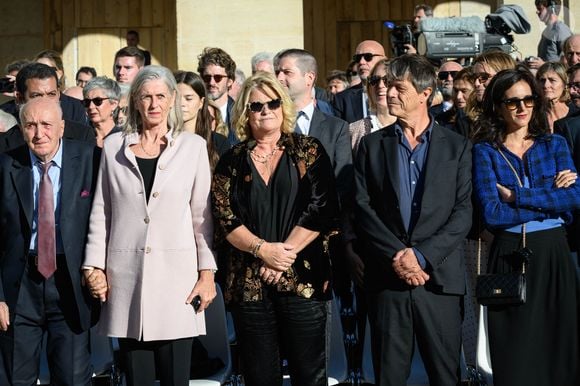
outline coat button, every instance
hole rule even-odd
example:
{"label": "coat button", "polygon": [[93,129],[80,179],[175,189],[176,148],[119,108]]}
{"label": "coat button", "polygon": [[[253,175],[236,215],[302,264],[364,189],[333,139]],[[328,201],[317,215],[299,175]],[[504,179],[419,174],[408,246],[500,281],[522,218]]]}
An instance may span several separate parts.
{"label": "coat button", "polygon": [[150,218],[149,217],[146,217],[145,216],[144,221],[147,225],[150,221]]}
{"label": "coat button", "polygon": [[151,252],[151,248],[150,247],[146,247],[145,249],[145,253],[148,254]]}
{"label": "coat button", "polygon": [[165,168],[165,166],[161,164],[162,165],[160,165],[157,167],[161,170],[164,170]]}
{"label": "coat button", "polygon": [[159,196],[159,192],[155,192],[151,195],[155,198],[157,198]]}

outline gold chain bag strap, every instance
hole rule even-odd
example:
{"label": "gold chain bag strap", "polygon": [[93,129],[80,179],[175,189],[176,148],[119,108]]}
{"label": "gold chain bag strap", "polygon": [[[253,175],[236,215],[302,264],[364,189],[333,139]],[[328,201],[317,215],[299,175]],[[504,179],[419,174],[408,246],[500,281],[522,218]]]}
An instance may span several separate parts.
{"label": "gold chain bag strap", "polygon": [[[526,223],[522,224],[522,248],[513,252],[512,258],[521,261],[522,267],[521,271],[517,271],[504,273],[499,273],[480,275],[481,249],[481,238],[478,243],[477,270],[476,295],[479,303],[486,306],[491,305],[518,305],[526,303],[526,265],[532,255],[531,250],[526,247]],[[514,167],[501,150],[498,150],[513,172],[517,179],[519,186],[523,187],[522,182]]]}

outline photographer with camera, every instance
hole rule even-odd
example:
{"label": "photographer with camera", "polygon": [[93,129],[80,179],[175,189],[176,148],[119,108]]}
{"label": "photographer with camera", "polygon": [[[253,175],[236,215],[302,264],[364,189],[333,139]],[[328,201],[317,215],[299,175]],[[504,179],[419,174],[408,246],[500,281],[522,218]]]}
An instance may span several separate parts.
{"label": "photographer with camera", "polygon": [[[413,42],[417,40],[417,36],[420,31],[419,29],[419,25],[422,19],[433,17],[433,9],[431,6],[424,4],[419,5],[415,6],[414,19],[413,17],[412,29],[414,36]],[[412,54],[418,53],[412,43],[404,44],[405,49],[405,53]]]}
{"label": "photographer with camera", "polygon": [[526,63],[529,68],[536,70],[547,61],[559,61],[562,54],[563,43],[572,33],[569,27],[562,21],[557,19],[561,8],[561,0],[535,0],[536,12],[540,20],[547,25],[543,32],[539,43],[537,57],[530,57],[526,58]]}

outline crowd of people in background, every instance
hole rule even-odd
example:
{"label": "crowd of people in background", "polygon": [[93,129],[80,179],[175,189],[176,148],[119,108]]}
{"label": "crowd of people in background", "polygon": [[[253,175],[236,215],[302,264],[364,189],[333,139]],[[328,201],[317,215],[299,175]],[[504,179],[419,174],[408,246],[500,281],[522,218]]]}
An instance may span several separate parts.
{"label": "crowd of people in background", "polygon": [[[204,313],[214,299],[218,282],[233,320],[241,358],[239,370],[248,386],[281,384],[285,359],[293,385],[327,385],[328,341],[332,296],[355,311],[359,341],[370,326],[373,368],[377,385],[406,385],[414,351],[420,351],[431,385],[458,385],[463,352],[468,363],[474,363],[474,348],[461,343],[471,327],[462,326],[466,312],[478,313],[473,291],[476,258],[486,251],[482,264],[488,273],[514,272],[525,265],[529,289],[525,304],[488,306],[489,345],[495,385],[577,385],[580,379],[580,265],[578,257],[580,234],[580,185],[576,184],[580,157],[580,38],[558,19],[560,0],[536,0],[537,15],[547,25],[536,52],[522,60],[495,48],[472,58],[450,58],[436,62],[418,54],[411,44],[405,54],[390,58],[380,41],[362,40],[344,69],[319,75],[316,57],[304,49],[292,48],[273,53],[259,51],[251,60],[252,75],[245,76],[225,49],[207,46],[198,56],[197,73],[155,65],[155,55],[139,46],[138,31],[127,32],[127,44],[112,57],[114,79],[101,75],[88,62],[78,69],[74,82],[66,82],[62,55],[50,49],[8,65],[5,72],[14,85],[10,101],[0,105],[0,384],[36,384],[41,343],[45,332],[53,385],[91,385],[89,330],[117,339],[127,385],[188,385],[193,338],[206,332]],[[430,6],[416,6],[413,27],[434,14]],[[512,256],[524,239],[533,253],[528,262]],[[360,343],[355,355],[360,360]]]}

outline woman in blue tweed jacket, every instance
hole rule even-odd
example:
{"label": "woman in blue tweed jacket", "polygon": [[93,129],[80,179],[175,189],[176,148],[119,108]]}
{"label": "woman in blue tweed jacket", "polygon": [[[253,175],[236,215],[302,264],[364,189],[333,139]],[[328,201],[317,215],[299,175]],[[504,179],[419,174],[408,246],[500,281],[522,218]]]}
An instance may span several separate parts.
{"label": "woman in blue tweed jacket", "polygon": [[522,270],[522,261],[512,253],[522,247],[522,224],[526,224],[526,245],[534,252],[526,267],[527,283],[527,300],[525,304],[514,306],[488,306],[489,341],[495,385],[577,385],[579,356],[578,284],[563,225],[571,219],[571,211],[580,207],[580,185],[576,183],[576,171],[564,138],[550,135],[546,111],[546,103],[533,76],[527,69],[499,71],[487,88],[483,99],[484,111],[476,127],[475,137],[476,143],[473,150],[474,188],[482,210],[485,223],[495,236],[488,259],[488,273]]}

